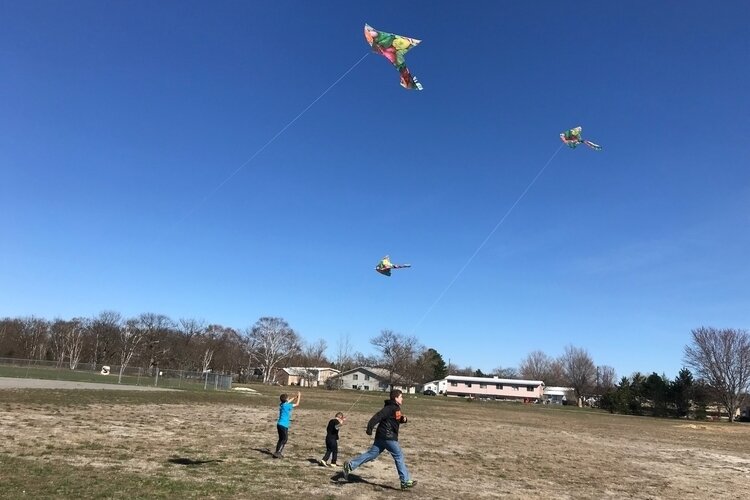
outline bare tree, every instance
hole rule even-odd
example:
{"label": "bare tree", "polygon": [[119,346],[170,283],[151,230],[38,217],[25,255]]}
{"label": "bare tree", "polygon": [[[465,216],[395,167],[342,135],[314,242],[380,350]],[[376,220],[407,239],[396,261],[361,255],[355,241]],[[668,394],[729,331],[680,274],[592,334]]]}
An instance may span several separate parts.
{"label": "bare tree", "polygon": [[244,352],[242,339],[240,334],[232,328],[216,325],[209,325],[206,330],[211,332],[215,339],[215,351],[212,360],[213,366],[222,373],[241,373],[243,367],[245,366],[243,356]]}
{"label": "bare tree", "polygon": [[308,387],[312,386],[314,381],[317,381],[319,371],[316,369],[329,363],[325,356],[325,352],[327,348],[327,342],[322,338],[314,342],[305,345],[301,357],[301,365],[304,369],[303,377],[306,382]]}
{"label": "bare tree", "polygon": [[71,370],[75,370],[77,367],[80,360],[83,349],[86,336],[86,331],[88,325],[86,319],[74,319],[72,327],[69,331],[68,342],[67,341],[68,351],[67,353],[69,362],[69,366]]}
{"label": "bare tree", "polygon": [[217,325],[209,325],[209,327],[199,330],[197,339],[199,343],[200,352],[202,352],[201,367],[202,372],[205,373],[208,371],[216,351],[220,349],[225,332],[223,328]]}
{"label": "bare tree", "polygon": [[328,364],[328,360],[326,359],[325,352],[328,346],[325,340],[321,338],[316,341],[306,345],[303,351],[303,356],[305,359],[308,366],[316,367]]}
{"label": "bare tree", "polygon": [[356,366],[373,367],[377,367],[382,362],[379,358],[373,355],[366,355],[360,352],[356,352],[353,357],[353,365]]}
{"label": "bare tree", "polygon": [[50,326],[49,333],[49,345],[52,351],[52,355],[57,364],[55,365],[59,368],[63,364],[67,351],[67,331],[70,327],[69,323],[59,318],[55,318]]}
{"label": "bare tree", "polygon": [[530,380],[541,380],[546,382],[548,380],[551,369],[552,359],[540,350],[535,350],[528,354],[526,358],[521,363],[519,367],[520,376],[525,379]]}
{"label": "bare tree", "polygon": [[596,373],[596,367],[591,357],[585,349],[571,346],[567,346],[561,360],[565,372],[565,376],[567,383],[575,392],[579,408],[582,404],[582,400],[584,393],[590,390],[594,382]]}
{"label": "bare tree", "polygon": [[377,348],[381,354],[380,365],[389,372],[389,378],[388,382],[391,388],[395,385],[411,385],[413,381],[404,378],[411,370],[411,365],[414,363],[417,353],[423,349],[415,336],[405,336],[396,333],[390,330],[383,330],[379,335],[371,340],[371,344]]}
{"label": "bare tree", "polygon": [[337,345],[336,362],[336,368],[342,372],[353,368],[354,361],[353,350],[351,343],[350,335],[347,333],[339,337]]}
{"label": "bare tree", "polygon": [[106,363],[116,355],[122,321],[121,314],[113,311],[103,311],[95,318],[91,322],[87,332],[90,338],[91,360],[92,364],[96,366],[100,363]]}
{"label": "bare tree", "polygon": [[142,313],[137,318],[137,329],[142,332],[142,342],[143,346],[142,354],[146,359],[141,360],[148,362],[148,368],[150,372],[160,366],[160,362],[169,351],[170,347],[168,340],[169,335],[175,327],[174,322],[168,317],[162,314],[150,313]]}
{"label": "bare tree", "polygon": [[550,364],[550,371],[544,380],[546,386],[562,386],[566,384],[565,368],[561,359],[553,359]]}
{"label": "bare tree", "polygon": [[201,334],[206,330],[205,323],[203,320],[199,320],[192,318],[180,318],[178,321],[178,325],[177,327],[180,332],[185,338],[189,339]]}
{"label": "bare tree", "polygon": [[741,407],[745,400],[750,389],[750,335],[747,330],[731,329],[717,329],[709,327],[702,327],[692,330],[692,343],[685,347],[684,358],[687,365],[694,368],[699,377],[707,382],[713,389],[720,404],[727,410],[730,422],[734,422],[736,410]]}
{"label": "bare tree", "polygon": [[65,321],[61,319],[55,319],[50,328],[50,344],[58,367],[60,367],[67,356],[69,362],[69,366],[71,370],[75,370],[79,362],[83,348],[87,321],[81,318],[75,318],[69,321]]}
{"label": "bare tree", "polygon": [[27,359],[44,359],[46,353],[46,349],[49,337],[50,326],[48,321],[39,318],[33,317],[22,318],[21,343],[21,351]]}
{"label": "bare tree", "polygon": [[118,383],[121,383],[122,378],[124,371],[140,344],[144,336],[144,331],[138,327],[138,322],[135,318],[127,321],[125,325],[118,328],[120,348],[120,367],[118,379]]}
{"label": "bare tree", "polygon": [[611,390],[614,389],[616,381],[616,373],[613,367],[605,365],[596,366],[596,373],[595,386],[596,390],[599,395]]}
{"label": "bare tree", "polygon": [[519,373],[515,368],[511,367],[507,367],[503,368],[504,367],[499,366],[492,371],[492,375],[496,376],[500,378],[510,379],[514,379],[519,377]]}
{"label": "bare tree", "polygon": [[248,349],[250,353],[251,364],[253,359],[257,360],[263,370],[263,383],[269,383],[275,381],[275,370],[278,365],[300,351],[301,342],[299,336],[289,325],[285,320],[275,317],[262,317],[255,324],[248,333]]}

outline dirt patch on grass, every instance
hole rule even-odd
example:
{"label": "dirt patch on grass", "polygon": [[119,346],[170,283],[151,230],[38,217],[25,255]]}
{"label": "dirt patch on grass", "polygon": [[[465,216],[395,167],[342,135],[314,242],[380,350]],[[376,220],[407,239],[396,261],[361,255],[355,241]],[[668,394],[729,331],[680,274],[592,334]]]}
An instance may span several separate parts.
{"label": "dirt patch on grass", "polygon": [[[410,471],[419,484],[411,494],[423,498],[456,498],[467,495],[476,498],[683,498],[731,497],[750,490],[750,425],[711,423],[677,423],[673,420],[615,416],[597,412],[492,403],[471,403],[440,398],[407,398],[403,410],[411,419],[402,429],[401,442]],[[356,470],[354,481],[345,482],[339,470],[321,467],[314,461],[324,453],[325,424],[337,410],[346,411],[356,399],[356,393],[313,391],[304,393],[301,407],[295,410],[285,460],[272,459],[267,450],[275,446],[276,397],[236,397],[214,403],[159,403],[159,394],[150,395],[153,401],[136,404],[112,404],[105,400],[63,407],[27,401],[3,403],[0,391],[0,426],[6,439],[0,440],[0,455],[59,470],[61,477],[79,474],[82,481],[100,474],[114,482],[134,477],[145,478],[143,495],[169,496],[171,492],[213,498],[390,498],[400,486],[393,461],[387,453]],[[368,448],[372,439],[363,433],[367,420],[383,403],[379,397],[367,397],[356,403],[341,433],[339,464]]]}
{"label": "dirt patch on grass", "polygon": [[173,391],[173,389],[145,386],[123,385],[104,383],[71,381],[61,380],[29,379],[25,378],[0,377],[0,390],[5,389],[55,389],[78,390],[88,389],[91,390],[113,390],[136,391]]}

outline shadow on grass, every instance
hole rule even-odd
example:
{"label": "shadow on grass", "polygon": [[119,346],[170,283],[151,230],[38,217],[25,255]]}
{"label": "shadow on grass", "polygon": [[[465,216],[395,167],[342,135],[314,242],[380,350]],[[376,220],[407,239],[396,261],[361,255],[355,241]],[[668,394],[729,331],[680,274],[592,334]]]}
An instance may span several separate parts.
{"label": "shadow on grass", "polygon": [[253,451],[256,451],[263,454],[273,457],[274,454],[273,453],[269,448],[252,448]]}
{"label": "shadow on grass", "polygon": [[331,482],[341,485],[341,484],[354,483],[365,484],[388,490],[402,491],[400,489],[389,485],[376,483],[369,481],[365,479],[360,476],[356,475],[350,473],[348,480],[345,479],[343,472],[338,472],[331,477]]}
{"label": "shadow on grass", "polygon": [[189,466],[194,465],[202,465],[210,463],[217,463],[223,461],[218,459],[208,460],[194,460],[189,458],[183,457],[174,457],[176,458],[171,458],[167,461],[173,464]]}

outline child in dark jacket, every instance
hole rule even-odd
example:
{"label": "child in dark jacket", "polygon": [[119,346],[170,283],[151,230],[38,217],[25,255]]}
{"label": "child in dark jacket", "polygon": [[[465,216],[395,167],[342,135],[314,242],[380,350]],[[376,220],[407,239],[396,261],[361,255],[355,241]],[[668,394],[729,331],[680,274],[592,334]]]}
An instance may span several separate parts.
{"label": "child in dark jacket", "polygon": [[390,392],[390,399],[385,401],[384,407],[369,420],[366,430],[367,435],[372,435],[373,428],[377,425],[374,443],[370,449],[352,460],[345,462],[343,470],[345,478],[348,478],[349,473],[363,464],[377,458],[384,450],[388,450],[394,459],[403,490],[413,487],[417,482],[411,479],[404,458],[403,453],[398,442],[398,436],[400,424],[407,424],[407,417],[401,413],[401,405],[403,401],[403,394],[401,390],[395,389]]}
{"label": "child in dark jacket", "polygon": [[[320,465],[328,467],[338,467],[337,460],[338,447],[339,431],[340,427],[345,423],[345,418],[342,412],[336,413],[334,418],[329,421],[327,426],[325,443],[326,445],[326,451],[323,459],[319,461]],[[328,461],[330,457],[330,462]]]}

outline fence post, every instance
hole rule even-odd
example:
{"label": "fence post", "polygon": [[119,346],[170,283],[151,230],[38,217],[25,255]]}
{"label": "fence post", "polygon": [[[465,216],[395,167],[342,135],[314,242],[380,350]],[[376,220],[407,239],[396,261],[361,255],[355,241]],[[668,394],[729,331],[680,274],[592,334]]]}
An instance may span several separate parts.
{"label": "fence post", "polygon": [[160,374],[159,368],[157,365],[155,372],[156,370],[155,381],[154,386],[156,387],[158,386],[159,372]]}

